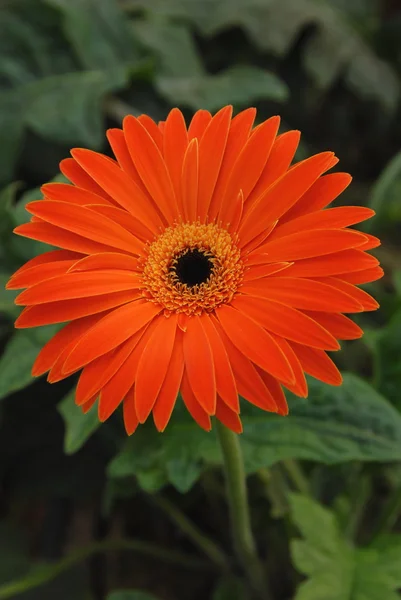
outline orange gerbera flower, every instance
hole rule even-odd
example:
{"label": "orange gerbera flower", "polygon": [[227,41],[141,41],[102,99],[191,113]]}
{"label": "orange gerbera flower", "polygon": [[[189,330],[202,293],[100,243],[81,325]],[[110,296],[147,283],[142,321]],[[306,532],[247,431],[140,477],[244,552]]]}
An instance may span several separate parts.
{"label": "orange gerbera flower", "polygon": [[338,340],[360,338],[362,330],[343,314],[377,309],[377,301],[356,286],[382,277],[377,259],[365,252],[379,244],[375,237],[347,228],[372,216],[374,211],[361,207],[326,208],[348,185],[352,178],[346,173],[324,174],[339,162],[332,152],[323,152],[290,167],[299,141],[299,132],[293,130],[278,136],[279,118],[275,116],[253,128],[255,110],[251,108],[232,118],[232,107],[225,107],[213,116],[205,110],[198,111],[187,128],[180,110],[172,109],[165,122],[157,124],[147,116],[124,118],[123,129],[110,129],[107,135],[116,160],[86,149],[73,149],[72,157],[62,161],[60,167],[72,184],[52,183],[43,186],[44,199],[29,203],[26,208],[33,215],[31,222],[17,227],[15,233],[60,247],[31,260],[14,274],[7,288],[26,288],[15,301],[25,307],[15,325],[21,328],[68,322],[42,349],[32,369],[35,376],[48,372],[48,380],[53,383],[81,370],[75,400],[86,412],[98,400],[99,419],[104,422],[122,402],[126,432],[131,433],[152,414],[158,431],[166,428],[179,391],[190,414],[203,429],[210,430],[212,414],[237,433],[242,430],[238,394],[262,409],[285,415],[288,411],[282,386],[303,397],[308,395],[304,372],[332,385],[340,385],[342,376],[325,352],[339,349]]}

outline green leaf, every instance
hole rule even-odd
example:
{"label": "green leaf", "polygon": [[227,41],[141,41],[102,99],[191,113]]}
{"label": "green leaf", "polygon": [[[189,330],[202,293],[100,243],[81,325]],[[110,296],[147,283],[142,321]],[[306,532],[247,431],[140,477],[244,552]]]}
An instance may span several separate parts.
{"label": "green leaf", "polygon": [[213,594],[212,600],[246,600],[250,597],[247,592],[247,588],[243,580],[237,577],[233,576],[225,576],[219,583]]}
{"label": "green leaf", "polygon": [[401,269],[398,269],[392,273],[393,281],[393,285],[394,285],[397,296],[401,298]]}
{"label": "green leaf", "polygon": [[15,297],[18,295],[19,291],[13,290],[6,290],[5,286],[11,275],[10,273],[0,272],[0,312],[12,318],[16,317],[21,309],[14,304]]}
{"label": "green leaf", "polygon": [[286,85],[274,74],[258,67],[236,65],[216,75],[209,75],[173,78],[162,77],[156,78],[155,82],[158,89],[169,101],[190,107],[196,110],[202,108],[214,111],[224,105],[231,104],[239,108],[246,106],[254,101],[265,99],[280,101],[287,100],[288,92]]}
{"label": "green leaf", "polygon": [[23,130],[23,99],[14,90],[8,91],[0,91],[0,129],[1,133],[0,156],[0,185],[8,181],[13,178],[14,165],[17,159],[22,140]]}
{"label": "green leaf", "polygon": [[113,478],[122,478],[136,476],[139,484],[144,490],[150,493],[155,492],[162,488],[168,482],[165,465],[163,458],[162,435],[157,433],[152,427],[146,425],[137,430],[134,435],[127,439],[122,449],[111,462],[108,467],[108,475]]}
{"label": "green leaf", "polygon": [[96,69],[109,70],[134,63],[140,57],[137,45],[131,32],[127,21],[116,0],[44,0],[50,5],[60,10],[63,16],[65,36],[71,43],[84,69]]}
{"label": "green leaf", "polygon": [[[14,261],[18,263],[15,267],[41,253],[46,252],[54,248],[47,244],[34,240],[15,235],[12,231],[13,228],[30,220],[31,216],[26,210],[26,204],[34,200],[41,199],[42,195],[40,188],[34,188],[24,193],[17,203],[13,205],[12,209],[8,211],[11,224],[8,230],[4,235],[4,245],[7,258],[13,257]],[[67,182],[67,178],[60,174],[52,179],[52,182]]]}
{"label": "green leaf", "polygon": [[[285,417],[269,414],[243,401],[241,414],[245,432],[240,438],[247,472],[252,473],[286,458],[296,458],[331,464],[356,460],[369,461],[392,461],[401,460],[401,415],[378,393],[367,383],[354,375],[345,374],[343,385],[338,388],[328,386],[316,381],[310,381],[310,394],[308,399],[299,399],[289,395],[290,415]],[[143,489],[155,491],[170,481],[181,493],[187,491],[199,476],[205,465],[216,465],[221,463],[221,456],[214,430],[209,433],[202,430],[187,414],[181,402],[177,402],[171,422],[163,433],[157,433],[151,425],[142,427],[127,441],[120,452],[109,465],[109,476],[114,477],[129,477],[135,475]]]}
{"label": "green leaf", "polygon": [[7,344],[3,353],[0,359],[0,399],[27,386],[33,381],[31,373],[31,368],[36,357],[43,345],[56,333],[58,326],[48,326],[31,330],[19,330],[15,332]]}
{"label": "green leaf", "polygon": [[248,470],[255,470],[262,466],[266,466],[284,458],[295,458],[318,461],[329,464],[354,460],[389,461],[401,459],[401,416],[389,403],[366,382],[354,375],[345,374],[343,385],[339,387],[328,386],[314,380],[310,380],[308,400],[303,400],[289,396],[290,416],[285,418],[266,414],[247,406],[244,412],[244,433],[242,443]]}
{"label": "green leaf", "polygon": [[304,540],[293,540],[291,544],[292,559],[298,571],[310,578],[300,585],[294,600],[377,600],[395,600],[399,596],[394,592],[400,584],[400,576],[397,571],[397,560],[399,568],[401,556],[400,536],[383,544],[383,548],[354,549],[343,536],[333,512],[311,499],[294,493],[290,498],[290,503],[293,520],[303,536]]}
{"label": "green leaf", "polygon": [[242,27],[251,39],[260,49],[271,52],[281,57],[287,55],[305,29],[313,25],[315,29],[314,33],[307,38],[300,50],[306,69],[319,87],[326,89],[342,76],[349,87],[360,96],[378,101],[385,109],[392,112],[396,109],[400,94],[400,83],[394,70],[377,56],[364,41],[356,29],[344,19],[343,14],[329,3],[321,0],[234,0],[230,1],[212,0],[173,0],[169,2],[162,0],[132,0],[130,4],[134,7],[141,7],[154,15],[186,20],[192,23],[206,36],[213,36],[222,31],[234,27]]}
{"label": "green leaf", "polygon": [[381,392],[401,410],[400,388],[401,384],[401,363],[399,359],[401,350],[401,310],[399,310],[392,318],[386,326],[381,329],[376,331],[371,344],[375,357],[374,365],[375,371],[376,385]]}
{"label": "green leaf", "polygon": [[[60,0],[24,0],[0,8],[0,76],[2,83],[0,94],[0,126],[2,133],[2,145],[0,151],[0,183],[12,178],[13,168],[17,159],[24,129],[28,126],[41,136],[60,144],[79,144],[92,147],[101,147],[104,135],[104,126],[102,114],[102,101],[109,92],[118,90],[127,84],[130,69],[137,65],[140,56],[127,22],[114,0],[81,0],[64,2]],[[77,71],[77,60],[74,51],[78,55],[85,70]],[[66,36],[62,35],[62,19],[63,15]]]}
{"label": "green leaf", "polygon": [[378,552],[377,562],[380,564],[380,571],[385,574],[391,582],[391,585],[397,588],[401,588],[401,571],[400,567],[401,563],[401,534],[394,534],[392,535],[385,535],[380,538],[374,543],[372,548]]}
{"label": "green leaf", "polygon": [[376,213],[375,218],[368,221],[367,226],[368,231],[382,227],[385,222],[401,222],[401,216],[400,200],[401,192],[401,152],[398,152],[387,165],[384,170],[374,184],[371,195],[369,205]]}
{"label": "green leaf", "polygon": [[26,86],[21,93],[25,94],[27,106],[24,122],[40,135],[54,141],[66,144],[81,144],[93,147],[98,147],[102,145],[104,134],[104,126],[102,112],[102,101],[106,93],[115,90],[124,86],[127,80],[126,70],[117,67],[113,72],[103,71],[90,71],[59,75],[45,78]]}
{"label": "green leaf", "polygon": [[134,21],[132,26],[136,37],[147,48],[155,54],[157,61],[156,68],[158,76],[183,78],[184,79],[202,76],[205,72],[194,42],[193,36],[187,26],[175,24],[157,18],[155,19],[150,18]]}
{"label": "green leaf", "polygon": [[[15,196],[17,191],[20,186],[20,182],[13,182],[0,191],[0,263],[2,266],[2,270],[6,271],[8,268],[11,272],[15,266],[12,260],[9,245],[10,238],[12,237],[12,230],[15,225],[15,221],[13,217]],[[4,286],[7,280],[4,280],[4,285],[1,286],[3,291],[0,291],[2,295],[2,299],[0,302],[2,303],[11,297],[11,292],[4,292]]]}
{"label": "green leaf", "polygon": [[174,454],[170,460],[167,451],[166,456],[166,471],[169,482],[179,491],[183,493],[187,492],[194,484],[198,480],[202,470],[202,465],[200,460],[194,460],[192,454],[187,452],[186,448],[182,448],[181,453]]}
{"label": "green leaf", "polygon": [[257,67],[235,65],[215,75],[208,74],[200,60],[192,34],[187,26],[168,23],[160,19],[138,20],[133,29],[140,41],[156,54],[157,61],[155,84],[160,93],[168,99],[171,104],[187,106],[195,110],[201,108],[214,111],[229,103],[239,108],[261,99],[284,101],[288,96],[287,87],[275,74]]}
{"label": "green leaf", "polygon": [[116,591],[107,596],[107,600],[158,600],[154,595],[147,592],[138,591],[132,590],[125,590],[123,591]]}
{"label": "green leaf", "polygon": [[69,455],[74,453],[80,449],[94,432],[97,430],[100,425],[96,408],[94,407],[85,414],[82,411],[75,403],[75,387],[71,392],[64,397],[58,405],[58,410],[62,417],[65,425],[64,448],[64,452]]}

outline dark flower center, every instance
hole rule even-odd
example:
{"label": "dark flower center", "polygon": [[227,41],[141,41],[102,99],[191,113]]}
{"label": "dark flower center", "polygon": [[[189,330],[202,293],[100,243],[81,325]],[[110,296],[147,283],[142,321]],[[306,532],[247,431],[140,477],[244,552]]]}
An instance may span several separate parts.
{"label": "dark flower center", "polygon": [[177,260],[173,268],[179,282],[189,287],[192,287],[206,282],[209,278],[213,269],[213,261],[203,252],[197,249],[190,249],[180,256]]}

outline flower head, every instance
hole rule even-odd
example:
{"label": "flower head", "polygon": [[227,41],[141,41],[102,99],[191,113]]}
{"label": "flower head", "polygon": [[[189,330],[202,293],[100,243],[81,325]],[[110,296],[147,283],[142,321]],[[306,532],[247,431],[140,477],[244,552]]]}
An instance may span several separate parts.
{"label": "flower head", "polygon": [[168,423],[179,391],[190,414],[202,428],[210,429],[212,415],[237,432],[241,431],[239,395],[262,409],[285,415],[288,411],[283,386],[300,396],[307,396],[305,372],[331,385],[341,384],[341,374],[325,352],[339,349],[338,340],[359,338],[363,331],[344,314],[377,309],[377,301],[356,286],[379,278],[383,274],[376,258],[365,252],[378,245],[377,238],[348,228],[374,215],[371,209],[352,206],[325,208],[350,184],[351,176],[340,172],[325,174],[339,162],[332,152],[324,152],[291,166],[300,136],[295,130],[277,136],[280,118],[274,117],[253,128],[255,109],[247,109],[233,118],[231,107],[225,107],[213,116],[206,111],[198,111],[187,128],[180,110],[175,109],[158,125],[147,116],[124,118],[123,129],[110,129],[107,136],[116,159],[85,149],[76,149],[59,165],[71,184],[55,183],[42,186],[44,199],[29,203],[26,208],[33,216],[30,222],[17,227],[15,233],[60,247],[30,260],[14,274],[7,286],[12,289],[26,288],[15,301],[25,307],[15,324],[18,328],[33,327],[54,323],[67,323],[42,349],[33,365],[33,375],[47,374],[52,383],[81,370],[75,400],[87,412],[97,400],[99,419],[105,421],[122,402],[126,430],[131,433],[152,414],[157,428],[162,431]]}

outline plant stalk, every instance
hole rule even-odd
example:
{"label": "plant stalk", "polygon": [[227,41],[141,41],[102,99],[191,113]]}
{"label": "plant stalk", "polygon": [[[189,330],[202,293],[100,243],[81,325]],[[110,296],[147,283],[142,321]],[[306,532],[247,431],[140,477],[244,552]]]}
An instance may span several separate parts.
{"label": "plant stalk", "polygon": [[165,498],[159,496],[153,498],[153,502],[168,515],[168,516],[195,545],[218,567],[223,570],[228,571],[230,567],[229,562],[223,551],[212,539],[208,537],[175,506]]}
{"label": "plant stalk", "polygon": [[401,484],[399,484],[393,491],[384,507],[380,516],[372,533],[371,538],[374,539],[383,534],[390,532],[401,515]]}
{"label": "plant stalk", "polygon": [[27,591],[41,586],[53,580],[62,573],[95,554],[100,553],[120,551],[131,551],[151,557],[158,560],[165,561],[173,565],[197,569],[209,569],[211,565],[197,559],[189,557],[185,554],[174,551],[168,548],[163,548],[157,545],[140,540],[128,539],[112,539],[94,543],[77,550],[59,561],[55,563],[45,563],[33,570],[25,576],[8,582],[0,586],[0,600],[6,600]]}
{"label": "plant stalk", "polygon": [[232,530],[235,552],[246,573],[255,592],[264,600],[270,599],[264,571],[258,555],[251,527],[250,515],[243,458],[238,436],[218,421],[216,421],[216,427],[223,458],[227,492],[229,504]]}

